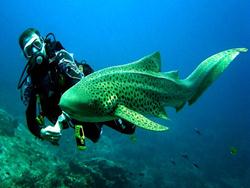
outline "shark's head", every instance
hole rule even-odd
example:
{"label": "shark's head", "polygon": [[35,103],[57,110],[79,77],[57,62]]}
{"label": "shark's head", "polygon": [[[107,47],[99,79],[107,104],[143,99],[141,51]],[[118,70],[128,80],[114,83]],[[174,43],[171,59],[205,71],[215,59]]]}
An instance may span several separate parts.
{"label": "shark's head", "polygon": [[95,100],[93,100],[91,95],[86,89],[82,87],[78,87],[78,85],[75,85],[66,91],[62,96],[60,100],[59,105],[61,107],[62,111],[66,112],[71,118],[81,121],[86,121],[86,117],[90,118],[96,114]]}

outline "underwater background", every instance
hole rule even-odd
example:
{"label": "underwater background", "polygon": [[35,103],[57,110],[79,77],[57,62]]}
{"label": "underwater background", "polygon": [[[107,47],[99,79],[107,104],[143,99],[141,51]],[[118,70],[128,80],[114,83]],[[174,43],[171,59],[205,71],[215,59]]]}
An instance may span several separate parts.
{"label": "underwater background", "polygon": [[203,95],[193,106],[185,106],[178,114],[174,109],[167,109],[171,121],[160,121],[171,129],[167,132],[161,133],[151,132],[137,128],[135,138],[131,138],[105,127],[101,138],[98,143],[94,144],[87,140],[87,151],[78,151],[76,147],[72,129],[64,130],[59,146],[53,146],[46,142],[35,139],[27,129],[25,123],[25,108],[20,99],[20,95],[17,89],[17,82],[26,63],[18,43],[18,37],[26,29],[30,27],[37,28],[43,36],[50,32],[54,33],[56,37],[68,51],[74,53],[74,57],[78,60],[85,60],[96,70],[110,66],[128,63],[138,59],[155,51],[160,51],[163,71],[179,70],[180,77],[184,78],[193,71],[198,64],[209,56],[224,50],[237,47],[250,48],[250,2],[246,0],[185,0],[174,0],[170,1],[158,0],[118,0],[114,1],[108,0],[56,0],[52,1],[46,0],[41,1],[29,0],[22,1],[14,0],[2,0],[0,8],[0,52],[1,56],[0,85],[0,187],[130,187],[189,188],[193,187],[216,188],[250,188],[250,57],[249,52],[240,54],[222,75]]}

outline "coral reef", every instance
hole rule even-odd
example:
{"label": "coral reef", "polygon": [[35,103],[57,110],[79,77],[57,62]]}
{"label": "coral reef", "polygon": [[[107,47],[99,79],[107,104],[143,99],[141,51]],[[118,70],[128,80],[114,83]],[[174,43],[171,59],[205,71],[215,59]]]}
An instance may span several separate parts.
{"label": "coral reef", "polygon": [[[18,129],[13,124],[13,118],[5,111],[1,110],[1,122],[0,149],[0,187],[23,187],[27,188],[42,187],[92,187],[128,187],[132,187],[132,180],[128,179],[129,172],[122,166],[110,160],[102,158],[93,158],[86,160],[79,160],[72,155],[71,159],[67,160],[57,154],[59,149],[46,143],[36,139],[29,133],[22,123],[20,123]],[[7,131],[7,127],[14,130],[11,134]]]}
{"label": "coral reef", "polygon": [[[208,188],[229,187],[227,188],[249,187],[249,151],[241,152],[234,156],[230,155],[230,149],[228,155],[214,147],[218,150],[215,154],[206,152],[207,148],[202,145],[204,142],[211,151],[211,141],[210,137],[196,135],[195,139],[190,136],[188,142],[183,143],[174,139],[178,138],[178,134],[174,134],[162,137],[150,134],[137,130],[137,141],[131,140],[127,136],[114,131],[110,128],[104,127],[102,138],[101,138],[96,145],[87,140],[87,150],[83,151],[78,151],[75,144],[73,129],[64,130],[59,147],[35,138],[28,130],[22,122],[15,122],[16,120],[4,110],[0,110],[0,176],[0,188],[4,187],[31,188],[58,188],[72,188],[76,187],[97,188],[124,188],[128,187],[133,188],[150,188],[154,187],[163,188],[183,188],[190,187],[197,188],[201,187]],[[193,143],[198,139],[203,139],[203,143]],[[190,148],[191,143],[198,147]],[[184,153],[183,149],[188,148]],[[199,168],[193,165],[198,164]]]}

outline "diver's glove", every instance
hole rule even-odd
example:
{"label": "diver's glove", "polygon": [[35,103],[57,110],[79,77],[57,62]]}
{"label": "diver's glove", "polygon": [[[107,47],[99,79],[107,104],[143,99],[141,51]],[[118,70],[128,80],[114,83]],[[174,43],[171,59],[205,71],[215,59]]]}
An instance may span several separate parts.
{"label": "diver's glove", "polygon": [[62,134],[61,135],[61,131],[63,128],[63,123],[66,119],[65,115],[63,114],[59,116],[57,121],[55,125],[54,126],[50,126],[50,125],[46,127],[41,129],[40,133],[42,138],[49,141],[50,142],[54,145],[58,145],[58,143],[60,139]]}

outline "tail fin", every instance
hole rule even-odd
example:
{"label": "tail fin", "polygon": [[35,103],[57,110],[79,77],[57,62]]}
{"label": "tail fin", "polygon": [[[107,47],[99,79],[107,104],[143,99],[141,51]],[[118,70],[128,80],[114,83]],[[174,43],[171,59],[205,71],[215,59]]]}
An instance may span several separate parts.
{"label": "tail fin", "polygon": [[245,48],[234,48],[236,49],[231,49],[224,51],[223,51],[208,58],[201,63],[186,79],[187,83],[188,83],[194,88],[195,92],[192,96],[188,101],[189,105],[193,104],[211,84],[214,80],[218,78],[220,74],[224,71],[240,52],[245,52],[248,50]]}

